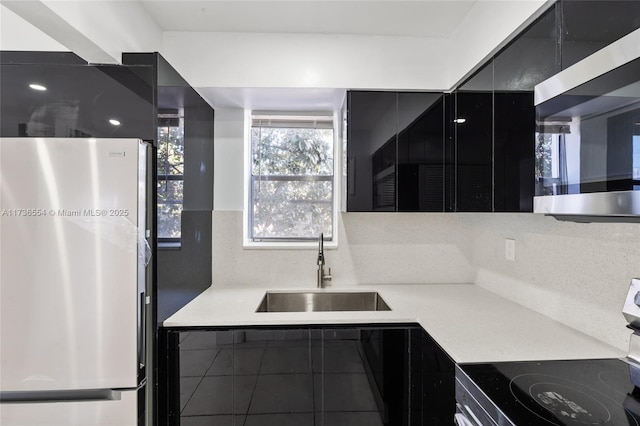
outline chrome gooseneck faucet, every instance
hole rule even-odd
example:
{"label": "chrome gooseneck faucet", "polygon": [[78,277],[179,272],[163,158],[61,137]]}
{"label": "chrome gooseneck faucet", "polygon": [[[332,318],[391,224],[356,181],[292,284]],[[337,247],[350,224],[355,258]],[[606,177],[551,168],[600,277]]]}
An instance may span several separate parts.
{"label": "chrome gooseneck faucet", "polygon": [[332,278],[331,274],[331,270],[332,269],[328,268],[328,272],[329,273],[325,274],[324,269],[325,261],[324,257],[323,238],[323,233],[321,233],[319,239],[319,247],[317,263],[318,267],[317,274],[317,288],[323,288],[326,281],[330,281]]}

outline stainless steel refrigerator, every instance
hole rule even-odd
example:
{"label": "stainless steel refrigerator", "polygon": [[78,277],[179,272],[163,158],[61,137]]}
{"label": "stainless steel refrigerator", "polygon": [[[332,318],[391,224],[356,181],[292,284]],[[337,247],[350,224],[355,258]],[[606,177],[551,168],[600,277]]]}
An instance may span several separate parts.
{"label": "stainless steel refrigerator", "polygon": [[136,425],[144,423],[145,380],[145,313],[148,309],[147,268],[151,252],[147,241],[148,169],[149,145],[135,139],[47,138],[1,138],[0,143],[0,424],[4,426],[23,425]]}

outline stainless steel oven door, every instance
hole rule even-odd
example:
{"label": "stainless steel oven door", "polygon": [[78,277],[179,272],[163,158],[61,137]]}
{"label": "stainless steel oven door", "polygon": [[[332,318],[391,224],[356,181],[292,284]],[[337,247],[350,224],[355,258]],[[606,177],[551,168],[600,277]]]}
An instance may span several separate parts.
{"label": "stainless steel oven door", "polygon": [[535,142],[535,187],[534,212],[559,215],[624,216],[640,216],[640,124],[640,29],[624,37],[536,86],[535,91],[537,130]]}
{"label": "stainless steel oven door", "polygon": [[457,411],[454,420],[458,426],[515,426],[484,393],[472,379],[456,364],[455,378],[456,376],[455,391]]}

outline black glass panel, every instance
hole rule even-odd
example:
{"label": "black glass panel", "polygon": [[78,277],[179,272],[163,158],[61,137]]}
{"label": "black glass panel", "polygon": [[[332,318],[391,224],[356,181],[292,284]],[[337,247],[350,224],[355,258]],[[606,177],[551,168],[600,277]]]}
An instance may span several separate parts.
{"label": "black glass panel", "polygon": [[445,94],[443,99],[444,105],[444,168],[444,198],[444,210],[448,212],[455,211],[455,147],[455,131],[456,123],[454,123],[455,113],[455,94]]}
{"label": "black glass panel", "polygon": [[559,70],[559,58],[558,37],[556,23],[556,9],[552,7],[514,40],[497,54],[494,59],[494,91],[533,91],[535,85],[556,74]]}
{"label": "black glass panel", "polygon": [[561,24],[562,32],[561,44],[562,52],[562,69],[565,69],[609,44],[640,27],[640,2],[633,0],[562,0],[562,20]]}
{"label": "black glass panel", "polygon": [[456,128],[456,211],[465,212],[480,211],[488,212],[492,210],[492,186],[493,160],[492,156],[493,132],[492,114],[493,106],[493,92],[464,92],[456,92],[456,116],[454,120]]}
{"label": "black glass panel", "polygon": [[[0,88],[2,95],[0,99],[0,113],[2,117],[0,135],[7,137],[45,136],[50,137],[134,137],[148,139],[155,139],[155,111],[153,103],[153,87],[125,66],[96,66],[41,64],[5,64],[0,66]],[[34,84],[39,85],[40,91],[29,86]],[[151,68],[139,72],[152,73]]]}
{"label": "black glass panel", "polygon": [[630,379],[630,366],[623,361],[616,359],[601,359],[599,360],[581,360],[526,362],[512,362],[462,365],[461,368],[486,395],[514,424],[528,426],[544,424],[555,425],[577,425],[581,424],[614,425],[637,425],[640,420],[639,405],[635,395],[636,391]]}
{"label": "black glass panel", "polygon": [[446,354],[419,326],[408,325],[330,326],[325,327],[220,329],[171,332],[173,340],[168,343],[166,381],[161,381],[161,388],[168,405],[164,414],[168,424],[190,424],[194,422],[265,425],[275,424],[381,426],[450,425],[455,410],[454,395],[454,364]]}
{"label": "black glass panel", "polygon": [[397,94],[393,92],[368,92],[350,91],[348,95],[348,160],[347,207],[348,211],[372,211],[383,207],[387,210],[395,210],[395,165],[396,149],[395,145],[397,112]]}
{"label": "black glass panel", "polygon": [[418,113],[417,117],[406,127],[400,131],[398,139],[398,211],[427,211],[442,212],[444,208],[444,167],[443,96],[438,94],[412,94],[407,98],[406,94],[400,94],[399,105],[402,106],[403,102],[413,102],[417,108],[414,114]]}
{"label": "black glass panel", "polygon": [[533,211],[534,177],[535,109],[533,105],[533,92],[494,92],[494,211],[513,212],[529,212]]}
{"label": "black glass panel", "polygon": [[444,198],[443,95],[439,93],[405,92],[363,92],[351,91],[348,97],[348,180],[347,184],[348,200],[347,211],[443,211]]}

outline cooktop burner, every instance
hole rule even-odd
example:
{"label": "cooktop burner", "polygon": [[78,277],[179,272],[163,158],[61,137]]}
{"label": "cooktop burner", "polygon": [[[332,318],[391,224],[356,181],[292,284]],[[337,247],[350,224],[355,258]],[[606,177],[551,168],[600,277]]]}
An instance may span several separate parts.
{"label": "cooktop burner", "polygon": [[640,391],[630,382],[630,365],[620,359],[600,359],[598,360],[581,360],[526,362],[511,362],[461,365],[460,367],[469,377],[513,424],[520,425],[625,425],[640,426]]}

